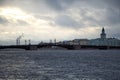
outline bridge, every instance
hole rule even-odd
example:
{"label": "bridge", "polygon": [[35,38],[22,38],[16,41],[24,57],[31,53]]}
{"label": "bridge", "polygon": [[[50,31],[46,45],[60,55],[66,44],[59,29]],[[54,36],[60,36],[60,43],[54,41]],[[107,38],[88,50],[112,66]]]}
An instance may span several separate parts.
{"label": "bridge", "polygon": [[13,48],[18,49],[31,50],[35,50],[43,48],[53,48],[57,47],[64,48],[68,50],[75,50],[88,49],[120,49],[120,46],[100,46],[86,45],[73,45],[59,44],[42,44],[38,45],[16,45],[4,46],[0,46],[0,50],[3,49],[15,49]]}
{"label": "bridge", "polygon": [[20,49],[31,50],[35,50],[43,48],[57,48],[55,47],[64,48],[70,50],[74,49],[74,46],[72,45],[63,45],[49,44],[44,44],[40,45],[16,45],[4,46],[0,46],[0,49]]}

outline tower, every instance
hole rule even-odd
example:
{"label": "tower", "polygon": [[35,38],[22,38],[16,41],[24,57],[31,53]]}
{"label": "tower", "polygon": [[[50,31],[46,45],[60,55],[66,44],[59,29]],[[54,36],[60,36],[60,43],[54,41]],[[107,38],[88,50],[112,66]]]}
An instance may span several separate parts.
{"label": "tower", "polygon": [[101,39],[105,39],[106,37],[105,29],[103,27],[102,29],[102,33],[100,34],[101,38]]}

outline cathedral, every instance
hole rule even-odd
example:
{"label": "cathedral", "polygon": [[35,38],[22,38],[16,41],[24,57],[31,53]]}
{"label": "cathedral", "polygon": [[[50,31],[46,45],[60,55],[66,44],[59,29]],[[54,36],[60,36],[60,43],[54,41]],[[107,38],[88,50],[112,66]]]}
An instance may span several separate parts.
{"label": "cathedral", "polygon": [[106,38],[106,35],[105,30],[106,29],[102,28],[102,31],[100,35],[100,38],[89,40],[89,43],[87,44],[91,45],[102,46],[120,46],[120,40],[115,38]]}

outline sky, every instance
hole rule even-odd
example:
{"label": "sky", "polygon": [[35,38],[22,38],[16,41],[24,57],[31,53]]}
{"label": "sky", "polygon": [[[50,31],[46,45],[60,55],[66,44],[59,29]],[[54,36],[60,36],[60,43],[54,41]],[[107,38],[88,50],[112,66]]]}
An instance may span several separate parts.
{"label": "sky", "polygon": [[68,40],[79,39],[91,39],[98,38],[100,37],[101,29],[104,27],[106,31],[107,37],[114,37],[120,39],[120,4],[119,6],[120,0],[0,0],[0,45],[11,45],[16,43],[16,38],[23,34],[25,35],[21,38],[21,43],[24,44],[24,40],[28,40],[30,39],[33,44],[38,43],[42,41],[46,41],[47,43],[50,39],[52,40],[56,39],[58,41]]}

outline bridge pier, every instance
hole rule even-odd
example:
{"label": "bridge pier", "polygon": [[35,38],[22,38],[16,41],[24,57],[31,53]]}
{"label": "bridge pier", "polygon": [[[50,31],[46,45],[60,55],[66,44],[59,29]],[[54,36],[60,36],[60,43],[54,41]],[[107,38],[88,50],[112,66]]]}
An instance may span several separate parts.
{"label": "bridge pier", "polygon": [[74,50],[80,50],[81,48],[81,46],[80,45],[76,45],[72,47],[74,47]]}
{"label": "bridge pier", "polygon": [[39,48],[35,45],[28,45],[27,47],[26,45],[26,50],[37,50]]}

